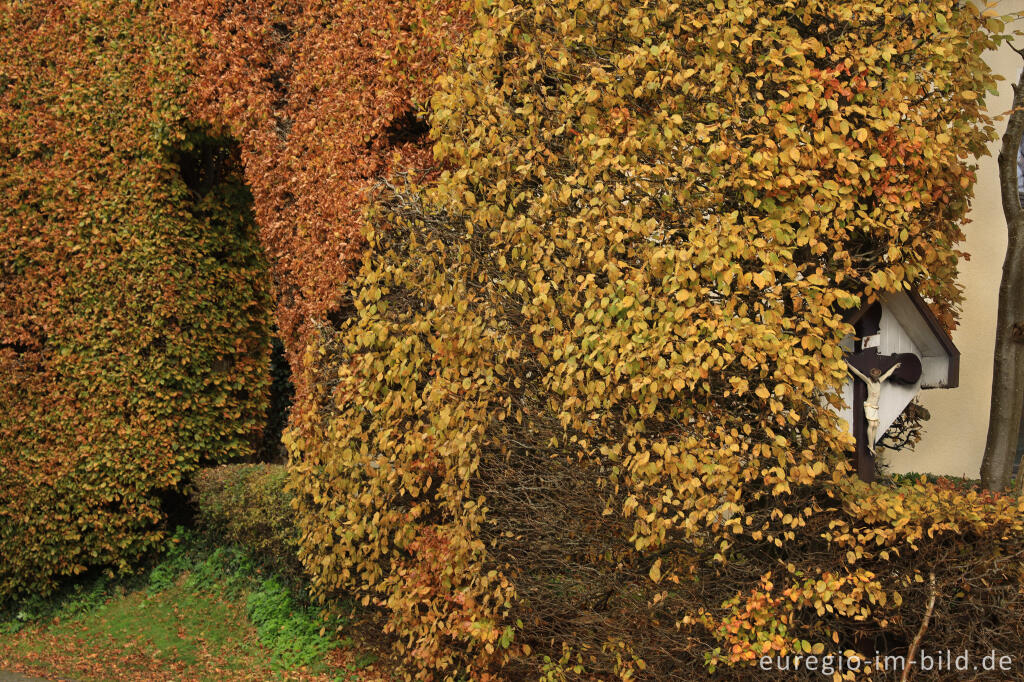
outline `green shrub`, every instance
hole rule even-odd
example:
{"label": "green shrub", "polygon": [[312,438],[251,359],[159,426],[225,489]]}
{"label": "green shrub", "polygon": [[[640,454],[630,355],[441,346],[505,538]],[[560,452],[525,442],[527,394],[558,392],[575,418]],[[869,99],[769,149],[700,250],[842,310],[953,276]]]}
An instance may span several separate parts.
{"label": "green shrub", "polygon": [[963,477],[932,474],[928,473],[908,472],[899,474],[888,474],[882,481],[889,480],[894,486],[913,486],[920,483],[934,484],[959,488],[966,492],[974,491],[980,493],[984,492],[980,479],[974,479]]}
{"label": "green shrub", "polygon": [[303,571],[297,557],[298,547],[298,533],[294,512],[291,505],[292,495],[285,490],[287,475],[286,466],[269,464],[233,464],[202,469],[193,477],[192,496],[200,529],[216,542],[236,546],[248,553],[257,564],[279,575],[294,590],[300,589],[303,579]]}
{"label": "green shrub", "polygon": [[329,637],[321,634],[324,624],[314,611],[297,602],[288,588],[275,580],[271,579],[263,582],[260,587],[249,593],[246,604],[250,621],[255,625],[261,642],[272,652],[276,665],[287,670],[302,666],[315,667],[323,658],[325,654],[340,645]]}

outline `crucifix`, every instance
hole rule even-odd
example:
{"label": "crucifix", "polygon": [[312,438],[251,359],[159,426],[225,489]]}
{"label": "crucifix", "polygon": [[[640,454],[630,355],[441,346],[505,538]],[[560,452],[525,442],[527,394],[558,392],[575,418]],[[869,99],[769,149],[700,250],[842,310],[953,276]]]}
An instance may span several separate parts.
{"label": "crucifix", "polygon": [[882,308],[876,303],[862,315],[855,325],[859,350],[848,355],[846,359],[850,374],[858,380],[854,382],[853,399],[853,429],[856,440],[856,464],[859,476],[866,481],[874,480],[876,446],[879,436],[879,404],[884,383],[889,380],[903,384],[914,384],[920,379],[922,370],[921,360],[913,353],[880,354],[878,346]]}
{"label": "crucifix", "polygon": [[856,443],[856,468],[861,479],[869,482],[874,479],[876,445],[888,429],[922,389],[952,388],[958,385],[960,353],[929,306],[914,289],[898,292],[880,292],[874,301],[850,312],[845,318],[854,331],[843,339],[850,379],[842,389],[844,406],[837,412],[849,424]]}
{"label": "crucifix", "polygon": [[866,384],[867,393],[863,403],[863,409],[867,430],[867,447],[873,456],[876,455],[875,446],[879,421],[878,408],[882,385],[902,364],[898,362],[884,373],[877,367],[870,369],[870,376],[866,376],[857,369],[855,365],[848,364],[849,372]]}

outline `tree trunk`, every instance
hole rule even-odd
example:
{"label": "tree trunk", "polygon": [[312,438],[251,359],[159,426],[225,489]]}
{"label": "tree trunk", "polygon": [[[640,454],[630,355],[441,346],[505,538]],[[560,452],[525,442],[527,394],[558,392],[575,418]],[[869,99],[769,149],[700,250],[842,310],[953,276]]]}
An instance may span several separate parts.
{"label": "tree trunk", "polygon": [[990,490],[1004,490],[1009,483],[1016,453],[1024,404],[1024,290],[1024,213],[1021,206],[1017,183],[1018,175],[1017,158],[1024,131],[1024,70],[1014,89],[1013,109],[1002,141],[998,162],[1002,205],[1008,232],[1008,243],[999,294],[990,414],[986,446],[981,471],[983,485]]}

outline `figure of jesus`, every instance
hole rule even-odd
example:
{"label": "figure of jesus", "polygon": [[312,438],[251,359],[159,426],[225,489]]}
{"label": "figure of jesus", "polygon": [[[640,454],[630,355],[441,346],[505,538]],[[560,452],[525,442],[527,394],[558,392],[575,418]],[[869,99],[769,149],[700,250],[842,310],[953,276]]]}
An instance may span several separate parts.
{"label": "figure of jesus", "polygon": [[867,396],[864,401],[863,409],[867,426],[867,446],[872,455],[876,455],[875,444],[879,422],[879,401],[882,384],[899,368],[901,363],[897,363],[883,374],[879,368],[872,368],[869,373],[870,377],[866,376],[850,363],[848,366],[850,373],[865,383],[867,390]]}

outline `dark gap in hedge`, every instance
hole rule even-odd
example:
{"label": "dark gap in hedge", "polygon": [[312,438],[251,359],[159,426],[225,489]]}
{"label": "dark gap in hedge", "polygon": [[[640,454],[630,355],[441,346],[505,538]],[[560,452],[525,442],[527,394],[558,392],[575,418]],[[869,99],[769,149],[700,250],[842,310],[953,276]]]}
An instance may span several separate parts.
{"label": "dark gap in hedge", "polygon": [[18,341],[6,342],[0,343],[0,348],[12,350],[17,354],[24,354],[30,351],[31,347],[26,343]]}
{"label": "dark gap in hedge", "polygon": [[348,319],[351,319],[356,313],[356,309],[354,304],[350,298],[346,298],[335,305],[327,313],[326,318],[335,330],[340,330]]}
{"label": "dark gap in hedge", "polygon": [[267,418],[260,445],[257,451],[257,461],[268,463],[286,463],[287,454],[281,439],[284,428],[287,424],[294,391],[294,387],[291,380],[291,371],[285,355],[284,343],[275,335],[272,340],[273,345],[270,359],[271,365],[271,374],[270,401]]}
{"label": "dark gap in hedge", "polygon": [[197,508],[186,490],[181,487],[165,489],[159,493],[160,507],[163,514],[166,528],[172,533],[174,528],[181,527],[194,528],[196,524]]}
{"label": "dark gap in hedge", "polygon": [[410,108],[391,122],[384,132],[386,144],[391,147],[417,142],[429,134],[430,127],[427,121],[417,116],[415,111]]}
{"label": "dark gap in hedge", "polygon": [[183,140],[170,150],[169,159],[178,167],[181,180],[197,200],[206,196],[219,186],[229,184],[243,190],[247,195],[251,206],[252,197],[242,178],[242,170],[239,145],[233,138],[216,134],[208,126],[196,125],[188,128]]}

